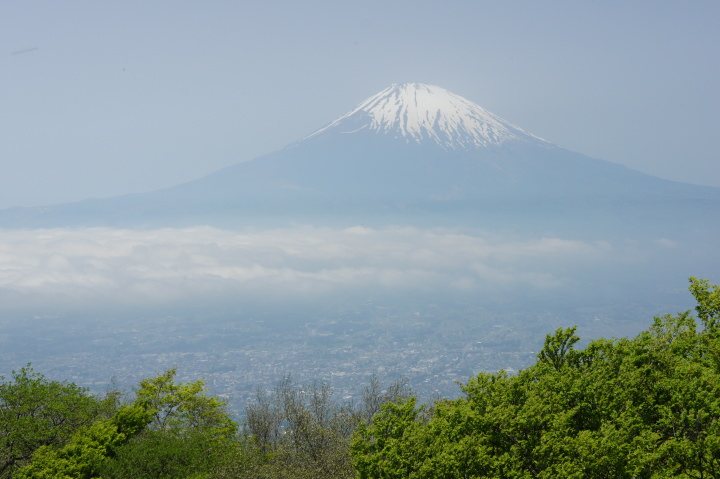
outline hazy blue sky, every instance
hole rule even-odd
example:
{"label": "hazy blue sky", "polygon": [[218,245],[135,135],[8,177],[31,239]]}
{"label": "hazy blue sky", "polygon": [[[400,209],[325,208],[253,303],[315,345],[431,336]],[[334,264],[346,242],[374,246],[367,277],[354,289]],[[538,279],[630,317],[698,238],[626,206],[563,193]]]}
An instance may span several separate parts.
{"label": "hazy blue sky", "polygon": [[567,148],[675,180],[720,186],[720,92],[720,2],[713,1],[416,1],[124,1],[120,2],[7,0],[0,3],[0,207],[42,204],[155,189],[199,177],[227,165],[277,150],[326,124],[367,97],[395,82],[417,81],[439,85],[476,102],[526,130]]}

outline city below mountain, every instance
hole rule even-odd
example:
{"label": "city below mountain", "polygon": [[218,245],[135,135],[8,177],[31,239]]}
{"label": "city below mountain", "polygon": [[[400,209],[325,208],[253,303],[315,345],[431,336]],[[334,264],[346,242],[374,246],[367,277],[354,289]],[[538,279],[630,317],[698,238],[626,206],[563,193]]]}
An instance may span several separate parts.
{"label": "city below mountain", "polygon": [[194,181],[154,192],[35,208],[14,208],[0,212],[0,228],[82,226],[142,227],[208,225],[223,227],[260,227],[296,224],[347,224],[441,226],[555,234],[577,234],[631,230],[649,233],[691,231],[708,227],[707,217],[720,208],[720,188],[696,186],[657,178],[619,165],[571,152],[522,130],[470,101],[438,87],[417,83],[409,83],[388,87],[323,128],[277,152],[234,165]]}

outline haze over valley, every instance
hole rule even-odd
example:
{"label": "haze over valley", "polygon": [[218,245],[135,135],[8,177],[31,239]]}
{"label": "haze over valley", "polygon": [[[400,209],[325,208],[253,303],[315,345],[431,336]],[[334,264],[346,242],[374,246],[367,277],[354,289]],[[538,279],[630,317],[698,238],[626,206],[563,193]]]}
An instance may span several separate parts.
{"label": "haze over valley", "polygon": [[113,379],[125,388],[156,371],[179,365],[179,378],[205,377],[214,392],[228,398],[238,416],[259,387],[270,388],[288,374],[300,381],[326,380],[347,400],[354,400],[373,374],[384,380],[406,378],[423,399],[458,395],[456,381],[481,371],[518,370],[532,362],[545,332],[575,324],[584,338],[631,336],[644,328],[652,315],[691,307],[684,280],[690,275],[711,276],[718,268],[718,225],[707,221],[720,207],[720,189],[672,182],[564,150],[511,124],[466,99],[435,86],[409,82],[387,88],[320,130],[280,151],[166,190],[81,202],[1,211],[0,296],[3,307],[2,363],[8,371],[31,361],[41,370],[102,390]]}

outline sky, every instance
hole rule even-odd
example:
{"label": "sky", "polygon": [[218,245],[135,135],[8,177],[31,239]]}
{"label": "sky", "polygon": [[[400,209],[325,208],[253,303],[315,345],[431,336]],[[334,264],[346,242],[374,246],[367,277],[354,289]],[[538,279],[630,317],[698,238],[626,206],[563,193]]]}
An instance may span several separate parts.
{"label": "sky", "polygon": [[198,178],[221,168],[276,151],[318,129],[392,83],[415,81],[438,85],[475,102],[524,129],[565,148],[621,164],[664,178],[720,187],[720,95],[716,86],[720,84],[720,3],[713,1],[481,1],[267,1],[263,2],[158,0],[117,2],[9,0],[0,6],[0,208],[41,205],[159,189]]}

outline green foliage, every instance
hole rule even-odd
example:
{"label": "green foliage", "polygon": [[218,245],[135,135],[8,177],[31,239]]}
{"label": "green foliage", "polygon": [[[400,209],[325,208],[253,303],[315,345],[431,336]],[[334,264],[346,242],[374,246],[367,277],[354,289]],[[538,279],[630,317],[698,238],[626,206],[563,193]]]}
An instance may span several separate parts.
{"label": "green foliage", "polygon": [[98,470],[107,457],[113,453],[114,449],[145,427],[150,422],[151,416],[144,407],[137,405],[121,407],[113,418],[98,420],[90,426],[75,433],[67,444],[59,449],[48,446],[41,446],[33,455],[31,463],[20,469],[13,477],[19,479],[45,478],[50,479],[87,479],[98,477]]}
{"label": "green foliage", "polygon": [[693,277],[689,278],[691,285],[690,290],[698,303],[696,310],[706,330],[717,330],[720,317],[720,285],[710,286],[708,279],[698,279]]}
{"label": "green foliage", "polygon": [[181,431],[185,430],[196,431],[201,430],[219,438],[232,438],[237,431],[237,424],[230,418],[225,409],[225,402],[205,395],[204,383],[199,380],[191,383],[175,384],[176,368],[173,368],[156,377],[143,380],[136,392],[137,400],[145,404],[153,413],[152,429],[163,431]]}
{"label": "green foliage", "polygon": [[365,439],[361,441],[355,441],[352,445],[352,453],[355,458],[354,465],[361,479],[373,477],[380,477],[390,479],[406,478],[414,470],[416,461],[414,449],[418,446],[417,430],[420,426],[416,420],[421,411],[416,409],[416,398],[410,398],[405,401],[396,403],[392,402],[387,403],[382,406],[379,413],[372,419],[370,425],[360,424],[357,431],[357,436]]}
{"label": "green foliage", "polygon": [[116,411],[111,420],[112,424],[116,427],[118,433],[128,438],[136,435],[145,429],[152,419],[152,411],[148,410],[147,405],[137,401],[133,404],[120,406]]}
{"label": "green foliage", "polygon": [[66,443],[73,434],[82,427],[89,425],[107,409],[102,401],[88,395],[86,390],[73,384],[51,381],[36,373],[29,366],[13,372],[10,381],[5,382],[3,377],[0,386],[0,478],[8,478],[20,467],[28,463],[34,451],[41,447],[52,448]]}
{"label": "green foliage", "polygon": [[218,465],[229,452],[230,443],[218,443],[217,439],[203,432],[190,431],[182,435],[172,432],[153,430],[146,430],[121,447],[117,448],[111,457],[103,462],[99,470],[104,479],[177,478],[192,478],[211,477],[209,472]]}
{"label": "green foliage", "polygon": [[573,349],[578,340],[574,328],[559,330],[547,337],[536,364],[512,377],[504,373],[477,375],[462,388],[466,396],[457,400],[437,402],[428,420],[412,401],[385,406],[367,427],[357,429],[351,450],[360,478],[462,478],[466,477],[549,478],[715,478],[720,477],[720,337],[716,332],[720,313],[719,287],[691,278],[691,290],[699,303],[696,309],[705,329],[699,331],[690,312],[656,318],[653,325],[634,339],[594,340],[583,352]]}
{"label": "green foliage", "polygon": [[[54,443],[42,444],[34,450],[30,463],[19,469],[13,477],[24,479],[37,478],[60,479],[70,478],[173,477],[208,477],[208,471],[217,466],[232,447],[237,427],[224,410],[224,403],[213,397],[206,397],[202,381],[178,385],[174,381],[176,370],[172,369],[156,377],[143,380],[136,394],[136,401],[130,405],[118,406],[110,418],[101,417],[85,427],[77,428],[75,432]],[[78,389],[77,401],[90,400],[84,390]],[[115,397],[108,401],[115,405]]]}
{"label": "green foliage", "polygon": [[101,464],[100,469],[104,478],[195,478],[208,477],[209,471],[219,466],[235,445],[236,423],[232,421],[225,409],[225,403],[214,397],[207,397],[202,380],[184,384],[174,382],[177,370],[173,368],[155,377],[142,380],[136,392],[135,404],[143,406],[148,418],[143,425],[143,418],[134,418],[127,416],[126,424],[133,425],[138,434],[112,451]]}
{"label": "green foliage", "polygon": [[578,342],[580,338],[575,335],[576,327],[564,329],[562,328],[558,329],[554,335],[547,335],[545,339],[544,346],[538,357],[539,361],[548,363],[559,370],[570,361],[571,361],[577,356],[573,348],[574,344]]}

